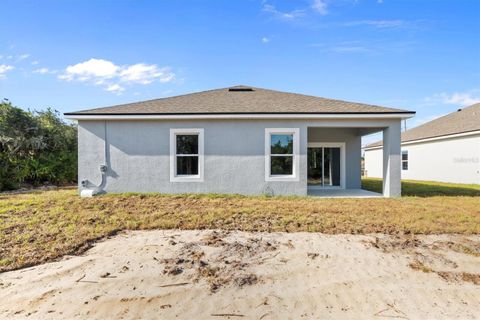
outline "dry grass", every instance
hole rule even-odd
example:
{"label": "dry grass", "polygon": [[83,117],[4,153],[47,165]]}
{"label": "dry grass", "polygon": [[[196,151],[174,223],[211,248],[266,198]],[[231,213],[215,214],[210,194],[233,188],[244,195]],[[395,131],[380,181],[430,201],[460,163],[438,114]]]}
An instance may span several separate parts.
{"label": "dry grass", "polygon": [[408,265],[414,270],[423,271],[421,272],[428,273],[435,272],[433,269],[427,266],[423,263],[417,260],[415,260]]}
{"label": "dry grass", "polygon": [[75,254],[84,251],[93,241],[125,229],[172,229],[216,229],[254,231],[320,232],[333,234],[344,233],[356,234],[361,233],[414,233],[418,234],[451,233],[480,234],[480,197],[406,197],[398,199],[328,199],[297,197],[276,197],[272,198],[217,195],[176,195],[138,194],[110,195],[93,198],[79,198],[75,189],[59,189],[50,191],[0,195],[0,271],[11,270],[53,260],[67,254]]}

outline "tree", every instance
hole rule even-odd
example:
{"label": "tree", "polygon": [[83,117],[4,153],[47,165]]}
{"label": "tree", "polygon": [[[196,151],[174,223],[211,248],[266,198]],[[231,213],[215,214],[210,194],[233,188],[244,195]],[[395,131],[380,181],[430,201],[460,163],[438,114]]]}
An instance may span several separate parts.
{"label": "tree", "polygon": [[0,104],[0,190],[13,189],[22,184],[38,185],[44,183],[62,184],[76,181],[77,153],[76,126],[65,123],[58,112],[50,108],[43,111],[25,111],[12,105],[8,100],[2,100]]}

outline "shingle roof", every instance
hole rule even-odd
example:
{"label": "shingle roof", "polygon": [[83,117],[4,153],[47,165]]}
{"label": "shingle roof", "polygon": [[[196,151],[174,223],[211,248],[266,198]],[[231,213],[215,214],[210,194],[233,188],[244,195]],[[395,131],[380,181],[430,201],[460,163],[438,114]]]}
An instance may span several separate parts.
{"label": "shingle roof", "polygon": [[[480,131],[480,103],[478,103],[463,109],[459,109],[459,110],[416,127],[402,133],[402,142],[414,141],[422,139],[438,137],[461,133],[476,131]],[[368,145],[365,147],[367,148],[382,146],[382,140]]]}
{"label": "shingle roof", "polygon": [[318,97],[243,86],[234,86],[236,87],[218,89],[170,97],[146,101],[66,113],[65,115],[173,115],[210,114],[273,114],[277,113],[286,114],[327,114],[331,113],[362,114],[407,113],[414,113],[409,111],[372,105]]}

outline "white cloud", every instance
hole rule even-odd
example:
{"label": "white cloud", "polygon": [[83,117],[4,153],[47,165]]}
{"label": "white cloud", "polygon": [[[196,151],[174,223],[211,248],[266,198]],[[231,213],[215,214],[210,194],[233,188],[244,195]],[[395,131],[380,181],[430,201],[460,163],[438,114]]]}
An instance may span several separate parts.
{"label": "white cloud", "polygon": [[13,66],[4,64],[1,64],[0,67],[0,78],[4,78],[6,73],[9,71],[13,70],[14,68]]}
{"label": "white cloud", "polygon": [[20,54],[22,55],[18,55],[16,60],[18,61],[16,62],[21,61],[26,59],[31,56],[30,55],[30,54]]}
{"label": "white cloud", "polygon": [[360,20],[358,21],[352,21],[344,23],[343,25],[348,27],[353,26],[351,27],[360,26],[371,26],[377,28],[397,28],[401,27],[405,25],[405,21],[403,20]]}
{"label": "white cloud", "polygon": [[59,79],[69,81],[89,82],[102,87],[110,92],[120,93],[126,89],[120,83],[125,85],[138,84],[146,85],[156,81],[164,83],[170,82],[175,78],[175,74],[166,67],[161,68],[154,64],[147,64],[141,63],[130,65],[119,66],[108,60],[91,58],[90,60],[73,65],[68,66],[63,73],[59,75]]}
{"label": "white cloud", "polygon": [[471,90],[466,92],[456,92],[452,94],[446,93],[445,92],[433,95],[424,99],[424,106],[429,106],[437,104],[447,104],[461,106],[468,106],[472,105],[476,103],[480,103],[480,90]]}
{"label": "white cloud", "polygon": [[326,1],[322,0],[314,0],[312,6],[313,10],[320,14],[320,15],[324,15],[328,14]]}
{"label": "white cloud", "polygon": [[75,80],[84,82],[85,81],[93,80],[95,81],[107,79],[117,76],[118,71],[119,67],[109,61],[101,59],[95,59],[93,58],[87,61],[73,65],[68,66],[65,71],[65,73],[59,76],[60,79],[68,81],[72,81]]}
{"label": "white cloud", "polygon": [[330,52],[342,54],[354,53],[373,54],[398,53],[402,53],[407,52],[414,50],[415,46],[415,42],[403,41],[344,41],[329,43],[313,43],[308,46],[318,48],[325,52]]}
{"label": "white cloud", "polygon": [[366,53],[371,51],[371,50],[363,46],[335,46],[328,49],[331,51],[339,53]]}
{"label": "white cloud", "polygon": [[340,26],[349,27],[369,27],[383,30],[394,29],[405,29],[420,30],[431,25],[431,21],[422,19],[413,20],[391,19],[387,19],[383,20],[381,19],[377,20],[369,19],[364,20],[356,20],[344,22],[339,24]]}
{"label": "white cloud", "polygon": [[109,85],[106,89],[106,91],[113,92],[119,94],[125,90],[125,89],[118,84],[111,84],[113,85]]}
{"label": "white cloud", "polygon": [[149,84],[157,79],[163,83],[169,82],[174,79],[174,73],[170,72],[168,68],[159,68],[155,65],[149,65],[141,63],[129,66],[123,69],[120,73],[120,80],[125,82],[129,82],[143,84]]}
{"label": "white cloud", "polygon": [[264,4],[263,7],[263,11],[270,13],[276,17],[277,18],[284,20],[293,20],[302,16],[305,14],[305,10],[301,10],[297,9],[292,11],[287,12],[283,12],[276,9],[276,7],[270,4]]}
{"label": "white cloud", "polygon": [[471,93],[455,93],[451,95],[449,95],[443,94],[443,102],[446,104],[453,104],[457,105],[468,106],[480,102],[480,96],[478,96],[474,97]]}
{"label": "white cloud", "polygon": [[51,72],[48,68],[42,67],[44,68],[40,68],[33,71],[33,73],[46,74]]}
{"label": "white cloud", "polygon": [[370,53],[374,50],[362,42],[358,41],[345,41],[337,43],[332,44],[324,43],[315,43],[310,45],[311,47],[315,47],[319,48],[323,51],[327,52],[331,52],[343,54],[356,53]]}
{"label": "white cloud", "polygon": [[38,65],[39,63],[39,61],[35,60],[30,63],[33,65]]}
{"label": "white cloud", "polygon": [[326,15],[329,13],[327,8],[328,6],[327,4],[328,0],[309,0],[310,5],[301,7],[302,8],[289,11],[282,11],[277,9],[274,5],[270,4],[267,0],[262,0],[262,10],[272,15],[276,18],[281,20],[290,21],[296,20],[299,18],[311,16],[312,13],[316,13],[322,15]]}
{"label": "white cloud", "polygon": [[261,41],[263,42],[261,43],[265,43],[265,44],[270,42],[270,39],[267,37],[262,37]]}

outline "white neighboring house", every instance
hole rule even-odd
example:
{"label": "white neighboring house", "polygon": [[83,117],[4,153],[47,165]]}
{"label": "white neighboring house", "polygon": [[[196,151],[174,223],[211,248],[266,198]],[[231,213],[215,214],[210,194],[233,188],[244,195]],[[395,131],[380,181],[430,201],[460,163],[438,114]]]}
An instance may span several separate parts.
{"label": "white neighboring house", "polygon": [[[480,184],[480,102],[469,107],[462,109],[409,130],[402,133],[401,153],[402,158],[401,163],[402,169],[401,173],[402,179],[433,181],[472,184]],[[365,146],[365,176],[382,178],[382,141]]]}

